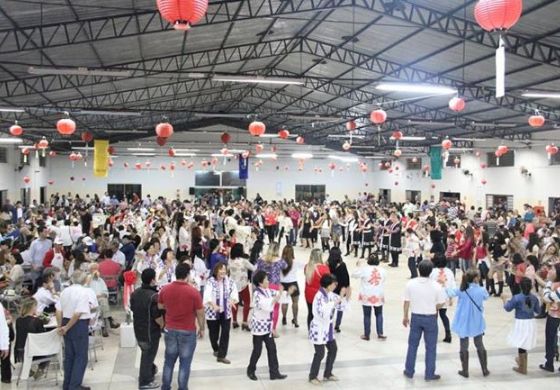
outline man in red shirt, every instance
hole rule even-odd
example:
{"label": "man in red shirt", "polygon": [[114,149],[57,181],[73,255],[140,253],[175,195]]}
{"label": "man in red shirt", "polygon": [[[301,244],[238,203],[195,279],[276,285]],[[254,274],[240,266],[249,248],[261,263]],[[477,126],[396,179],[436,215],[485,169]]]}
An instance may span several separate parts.
{"label": "man in red shirt", "polygon": [[198,335],[201,339],[204,334],[204,310],[200,293],[193,287],[189,285],[187,281],[190,271],[190,266],[186,263],[182,263],[177,266],[175,271],[176,281],[164,286],[159,293],[158,300],[158,307],[165,310],[165,356],[161,390],[170,390],[175,362],[179,357],[178,389],[187,389],[191,365],[197,340],[196,339],[197,331],[195,319],[198,323]]}
{"label": "man in red shirt", "polygon": [[101,277],[105,282],[108,289],[113,290],[118,288],[118,278],[121,272],[121,268],[120,264],[116,262],[112,259],[113,255],[112,250],[108,249],[102,253],[104,259],[99,263],[99,273]]}

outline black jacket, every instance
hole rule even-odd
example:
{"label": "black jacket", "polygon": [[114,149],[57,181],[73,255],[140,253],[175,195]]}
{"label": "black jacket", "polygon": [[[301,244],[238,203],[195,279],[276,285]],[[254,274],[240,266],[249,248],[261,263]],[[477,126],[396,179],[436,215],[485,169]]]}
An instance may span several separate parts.
{"label": "black jacket", "polygon": [[143,285],[140,289],[135,290],[132,294],[130,300],[130,308],[133,314],[133,321],[135,336],[138,342],[150,342],[155,338],[160,338],[161,330],[155,319],[161,317],[164,313],[157,307],[158,299],[158,294],[156,288],[148,285]]}

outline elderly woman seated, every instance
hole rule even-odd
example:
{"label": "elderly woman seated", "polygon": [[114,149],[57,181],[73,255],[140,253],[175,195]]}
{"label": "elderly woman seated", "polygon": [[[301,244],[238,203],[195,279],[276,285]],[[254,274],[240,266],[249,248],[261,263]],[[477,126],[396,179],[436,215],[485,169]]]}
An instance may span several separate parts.
{"label": "elderly woman seated", "polygon": [[111,315],[108,299],[108,289],[106,284],[99,274],[99,265],[96,263],[92,263],[89,268],[90,273],[89,286],[95,293],[99,306],[99,310],[98,317],[101,322],[102,328],[102,333],[103,337],[108,337],[107,324],[113,329],[119,328],[121,325],[114,321]]}
{"label": "elderly woman seated", "polygon": [[55,289],[54,282],[56,277],[56,273],[55,269],[51,268],[46,268],[43,272],[41,279],[42,282],[36,293],[33,296],[37,302],[38,306],[37,309],[38,313],[55,313],[55,306],[59,299]]}

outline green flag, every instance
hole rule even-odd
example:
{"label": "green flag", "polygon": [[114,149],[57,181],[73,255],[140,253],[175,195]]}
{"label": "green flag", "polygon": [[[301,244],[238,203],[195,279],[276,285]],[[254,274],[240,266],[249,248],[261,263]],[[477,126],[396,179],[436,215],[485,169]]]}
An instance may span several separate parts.
{"label": "green flag", "polygon": [[431,176],[431,180],[442,180],[442,148],[439,146],[431,146],[430,149],[430,154]]}

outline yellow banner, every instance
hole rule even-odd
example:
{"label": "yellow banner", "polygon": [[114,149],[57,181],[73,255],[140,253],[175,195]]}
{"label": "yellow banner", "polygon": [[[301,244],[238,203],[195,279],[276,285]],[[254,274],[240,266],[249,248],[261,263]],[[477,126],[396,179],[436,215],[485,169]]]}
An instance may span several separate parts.
{"label": "yellow banner", "polygon": [[94,157],[93,170],[94,176],[99,177],[107,177],[109,170],[109,152],[108,154],[109,140],[94,140]]}

